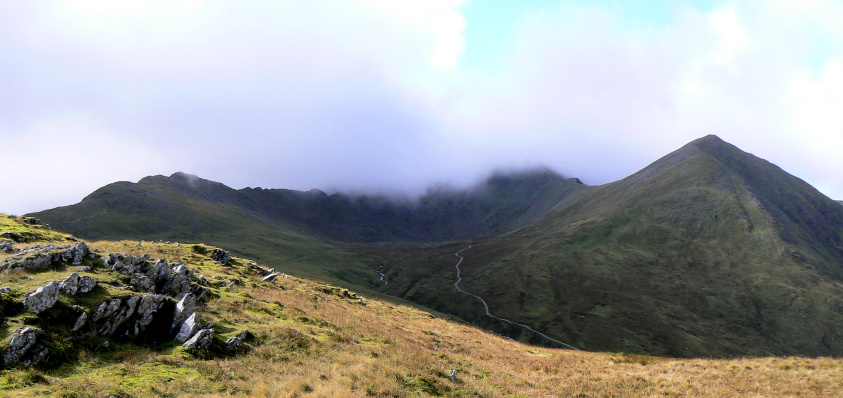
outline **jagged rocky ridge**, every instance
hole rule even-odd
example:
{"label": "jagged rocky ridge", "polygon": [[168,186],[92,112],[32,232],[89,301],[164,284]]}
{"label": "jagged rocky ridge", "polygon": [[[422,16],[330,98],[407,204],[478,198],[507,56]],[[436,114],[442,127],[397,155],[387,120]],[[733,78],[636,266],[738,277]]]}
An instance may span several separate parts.
{"label": "jagged rocky ridge", "polygon": [[[88,247],[83,241],[73,246],[68,245],[62,246],[50,245],[44,246],[36,245],[26,249],[23,249],[13,254],[11,258],[0,264],[0,271],[17,269],[32,270],[41,270],[46,269],[54,264],[63,262],[75,265],[81,264],[86,257],[92,255]],[[14,251],[12,242],[8,241],[4,242],[0,242],[0,250],[8,252]]]}
{"label": "jagged rocky ridge", "polygon": [[[108,344],[108,339],[139,342],[158,342],[173,340],[187,348],[202,350],[209,348],[215,339],[213,323],[202,324],[196,311],[199,307],[207,305],[211,282],[181,263],[171,264],[163,258],[151,263],[149,255],[137,256],[115,253],[102,256],[91,252],[83,241],[73,247],[35,246],[18,252],[4,262],[0,271],[19,270],[29,272],[58,267],[69,264],[82,265],[85,259],[87,265],[61,280],[50,281],[29,292],[25,292],[22,302],[18,303],[12,295],[12,289],[8,287],[0,289],[2,300],[0,309],[4,314],[23,311],[52,320],[64,320],[71,333],[63,339],[70,341],[105,339],[103,344]],[[49,341],[42,328],[28,326],[11,331],[0,350],[3,366],[35,366],[43,363],[51,354]],[[92,310],[86,310],[78,306],[58,305],[61,296],[91,295],[97,285],[97,280],[91,275],[98,266],[131,277],[127,286],[121,287],[128,294],[120,297],[108,297]],[[245,330],[224,342],[226,349],[236,349],[250,336],[249,330]],[[225,265],[231,258],[228,252],[218,249],[213,254],[215,260]],[[222,281],[213,282],[231,288],[238,280]]]}

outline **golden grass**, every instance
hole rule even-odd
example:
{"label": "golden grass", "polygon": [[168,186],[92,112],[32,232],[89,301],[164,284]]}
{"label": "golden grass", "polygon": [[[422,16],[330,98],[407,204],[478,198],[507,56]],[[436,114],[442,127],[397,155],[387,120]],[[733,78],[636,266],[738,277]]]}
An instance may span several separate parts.
{"label": "golden grass", "polygon": [[[832,358],[752,358],[725,360],[683,359],[576,351],[529,346],[462,324],[448,321],[411,307],[375,300],[346,298],[340,290],[321,282],[296,278],[280,278],[273,284],[263,282],[238,258],[234,267],[223,267],[192,251],[192,245],[145,244],[139,248],[136,242],[93,242],[91,247],[101,252],[150,253],[153,258],[166,257],[171,262],[184,261],[208,275],[242,279],[244,283],[229,291],[223,287],[213,288],[217,295],[200,316],[217,324],[222,339],[248,328],[256,336],[239,355],[210,359],[196,357],[174,345],[143,347],[116,344],[112,351],[82,350],[78,361],[50,371],[15,369],[0,372],[0,396],[50,396],[79,397],[124,396],[172,396],[363,397],[467,396],[476,397],[694,397],[843,396],[843,360]],[[13,282],[20,274],[1,275],[6,282]],[[453,382],[447,377],[452,369],[457,371],[457,380]]]}

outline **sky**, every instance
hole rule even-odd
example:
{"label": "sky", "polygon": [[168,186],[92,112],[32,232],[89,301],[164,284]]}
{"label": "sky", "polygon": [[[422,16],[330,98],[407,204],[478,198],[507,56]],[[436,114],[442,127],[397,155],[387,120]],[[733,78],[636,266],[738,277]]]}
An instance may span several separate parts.
{"label": "sky", "polygon": [[75,203],[105,184],[182,171],[234,187],[419,194],[434,183],[464,188],[496,170],[545,166],[594,186],[627,176],[694,139],[711,133],[783,168],[836,200],[843,195],[843,2],[822,0],[721,1],[445,0],[304,0],[300,1],[152,0],[47,0],[36,2],[0,0],[0,155],[4,172],[0,192],[0,212],[21,214]]}

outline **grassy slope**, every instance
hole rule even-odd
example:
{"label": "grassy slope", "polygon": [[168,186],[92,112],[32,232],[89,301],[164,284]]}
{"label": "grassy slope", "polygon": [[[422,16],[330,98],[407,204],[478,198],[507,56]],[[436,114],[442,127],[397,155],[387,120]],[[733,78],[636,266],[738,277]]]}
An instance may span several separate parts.
{"label": "grassy slope", "polygon": [[118,182],[102,188],[77,205],[57,208],[44,213],[45,219],[54,228],[92,239],[138,239],[160,241],[192,241],[199,237],[208,244],[220,246],[290,273],[330,281],[340,281],[362,286],[370,285],[379,278],[376,272],[344,259],[350,258],[348,245],[304,235],[236,206],[186,194],[177,190],[165,189],[154,176],[138,183]]}
{"label": "grassy slope", "polygon": [[178,236],[204,237],[211,232],[228,233],[227,229],[240,224],[248,226],[258,223],[284,231],[292,230],[304,235],[322,237],[344,242],[440,241],[472,236],[487,235],[514,227],[546,212],[565,196],[584,187],[579,181],[565,180],[546,169],[515,174],[496,174],[474,188],[462,191],[435,190],[416,200],[405,200],[376,196],[364,196],[337,194],[327,195],[320,191],[303,192],[275,189],[248,188],[235,190],[218,183],[177,172],[169,177],[160,176],[146,177],[136,184],[125,182],[111,184],[96,191],[78,204],[39,212],[33,215],[85,237],[107,236],[111,237]]}
{"label": "grassy slope", "polygon": [[[465,222],[471,221],[475,232],[499,229],[525,222],[547,211],[562,197],[583,188],[582,184],[574,180],[564,180],[548,171],[535,171],[521,174],[492,176],[485,184],[469,192],[434,191],[416,203],[401,203],[375,197],[352,197],[309,192],[252,189],[234,190],[217,183],[177,173],[170,177],[158,176],[144,178],[136,184],[127,182],[113,183],[96,191],[76,205],[57,208],[33,214],[61,230],[70,231],[85,238],[134,239],[177,241],[199,240],[222,247],[285,272],[338,284],[350,285],[371,295],[379,295],[380,277],[376,270],[382,255],[365,250],[370,255],[360,256],[361,250],[370,246],[319,238],[306,223],[312,222],[317,230],[336,230],[338,236],[347,238],[361,229],[392,239],[399,235],[403,223],[408,224],[412,235],[420,239],[430,235],[449,236],[458,233]],[[386,211],[385,232],[371,232],[381,226],[375,215],[379,205]],[[374,245],[415,247],[415,243],[400,242]]]}
{"label": "grassy slope", "polygon": [[[348,396],[480,396],[491,397],[518,396],[718,396],[839,396],[843,391],[843,360],[823,358],[765,358],[726,360],[683,360],[631,355],[581,352],[528,346],[400,304],[357,298],[332,285],[294,277],[278,280],[276,284],[263,283],[243,265],[249,261],[241,258],[233,268],[222,267],[191,250],[192,245],[147,244],[139,248],[136,241],[90,242],[91,247],[102,252],[116,251],[170,258],[170,262],[183,261],[210,279],[215,275],[241,277],[245,283],[231,291],[212,287],[216,295],[200,314],[203,319],[226,325],[230,335],[245,327],[256,335],[238,355],[203,359],[171,344],[137,346],[116,341],[107,348],[92,348],[73,353],[76,359],[51,369],[9,369],[0,371],[0,396],[47,396],[70,397],[122,396],[227,396],[231,395],[325,397]],[[39,278],[56,279],[73,270],[67,269],[35,274],[1,275],[1,284],[19,290],[33,288]],[[0,229],[45,232],[41,228],[23,225],[10,217],[0,216]],[[66,236],[59,234],[41,234],[29,244],[65,241]],[[447,377],[451,369],[458,370],[455,383]]]}
{"label": "grassy slope", "polygon": [[[675,356],[718,356],[782,354],[843,355],[843,335],[838,327],[843,321],[843,286],[839,280],[840,262],[834,255],[833,223],[822,225],[818,233],[830,237],[824,246],[796,245],[812,232],[783,216],[774,201],[756,196],[755,180],[700,147],[705,141],[693,143],[624,180],[580,192],[531,225],[493,238],[477,240],[464,254],[462,288],[485,298],[496,315],[529,324],[561,340],[586,349],[647,353]],[[518,328],[483,317],[479,302],[455,292],[454,254],[464,244],[418,250],[415,254],[400,250],[384,256],[385,271],[393,281],[382,290],[529,341],[541,344],[541,338]],[[792,178],[778,180],[792,194],[806,196],[823,206],[824,202]],[[790,241],[781,238],[781,231],[790,231]]]}

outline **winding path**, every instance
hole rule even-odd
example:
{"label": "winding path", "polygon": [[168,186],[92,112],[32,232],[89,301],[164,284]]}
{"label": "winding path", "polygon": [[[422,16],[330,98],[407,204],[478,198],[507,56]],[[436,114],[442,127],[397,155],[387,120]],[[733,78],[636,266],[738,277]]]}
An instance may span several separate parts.
{"label": "winding path", "polygon": [[496,316],[490,313],[489,308],[484,299],[476,295],[463,290],[459,286],[459,284],[462,280],[459,267],[464,258],[464,257],[459,254],[473,246],[469,245],[467,247],[460,250],[453,255],[459,257],[459,259],[455,266],[457,274],[457,279],[454,285],[458,292],[469,295],[479,300],[482,304],[485,311],[485,315],[490,317],[513,325],[520,326],[551,341],[573,350],[580,350],[568,344],[550,337],[547,335],[534,329],[529,326]]}

